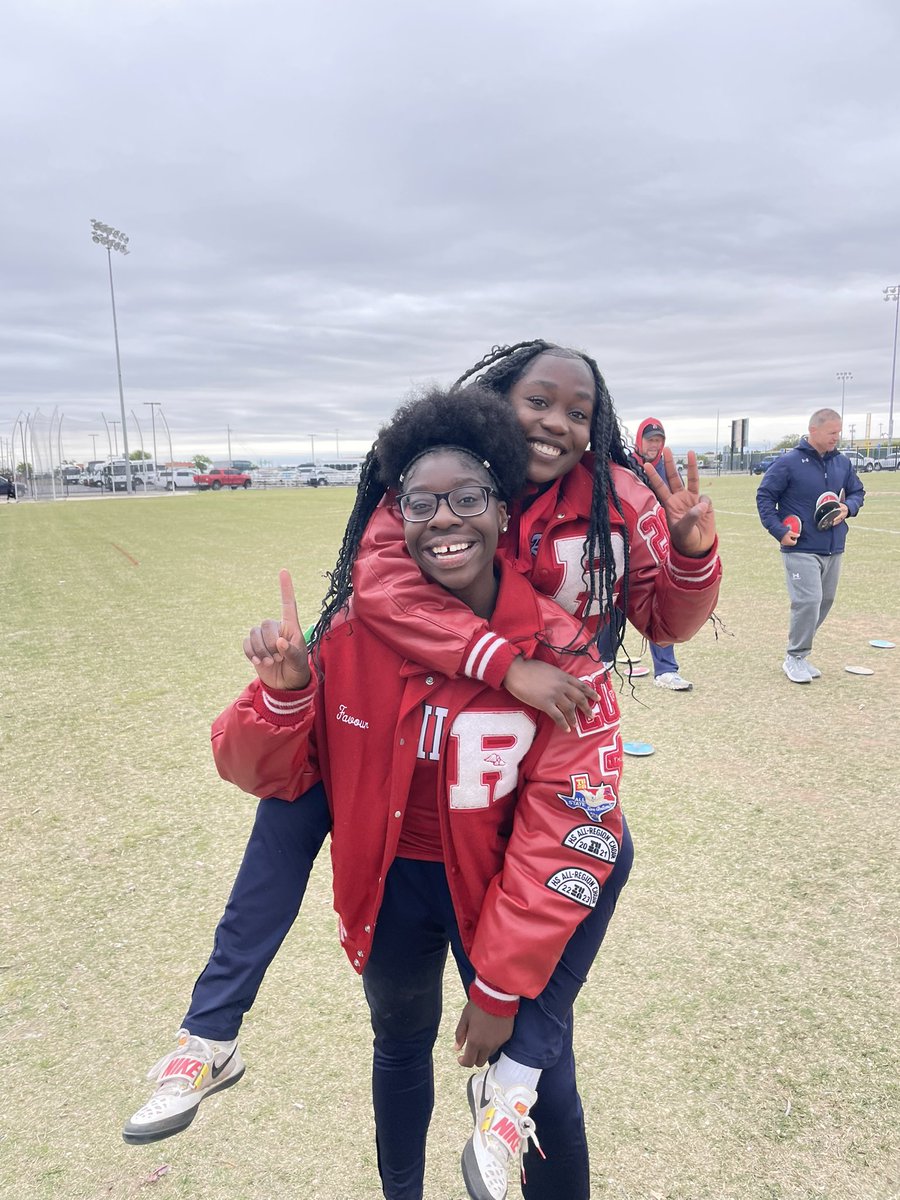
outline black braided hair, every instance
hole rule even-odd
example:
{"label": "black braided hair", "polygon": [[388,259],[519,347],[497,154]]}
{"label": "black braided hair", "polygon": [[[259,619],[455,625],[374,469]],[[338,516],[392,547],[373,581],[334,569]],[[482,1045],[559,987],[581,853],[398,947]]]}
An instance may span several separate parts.
{"label": "black braided hair", "polygon": [[[496,346],[476,364],[461,375],[453,386],[458,389],[475,376],[479,384],[507,398],[512,387],[538,357],[544,354],[581,360],[588,367],[594,380],[595,400],[591,419],[589,444],[594,453],[593,492],[587,532],[584,544],[584,561],[589,564],[586,576],[588,595],[586,614],[596,613],[601,606],[599,593],[603,593],[602,607],[609,613],[612,609],[616,574],[609,511],[611,503],[622,518],[624,539],[624,570],[621,586],[622,609],[627,612],[630,547],[627,525],[610,469],[610,461],[643,478],[632,459],[605,381],[595,361],[584,352],[562,347],[541,338],[509,345]],[[565,647],[555,649],[581,654],[598,644],[606,631],[607,622],[598,621],[595,633],[587,642],[577,645],[578,637]],[[609,622],[614,659],[624,637],[625,622]]]}
{"label": "black braided hair", "polygon": [[329,573],[329,583],[321,613],[309,639],[315,645],[319,643],[333,618],[347,605],[352,593],[352,571],[366,525],[388,489],[399,489],[406,467],[427,450],[447,446],[468,454],[485,466],[495,483],[499,498],[508,502],[525,487],[529,452],[523,431],[511,407],[495,392],[477,384],[448,390],[434,388],[400,406],[389,423],[382,427],[362,466],[355,503],[347,525],[334,571]]}

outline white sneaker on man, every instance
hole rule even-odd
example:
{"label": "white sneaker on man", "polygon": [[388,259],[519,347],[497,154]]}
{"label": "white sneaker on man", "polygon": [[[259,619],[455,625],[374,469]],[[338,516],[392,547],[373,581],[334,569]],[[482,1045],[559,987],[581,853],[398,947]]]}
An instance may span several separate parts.
{"label": "white sneaker on man", "polygon": [[171,1136],[186,1128],[193,1120],[200,1102],[208,1096],[238,1082],[244,1073],[245,1067],[237,1046],[237,1040],[217,1042],[192,1035],[185,1029],[180,1029],[176,1049],[162,1057],[148,1072],[147,1080],[159,1082],[157,1088],[150,1100],[133,1115],[123,1128],[123,1139],[129,1144],[145,1144]]}
{"label": "white sneaker on man", "polygon": [[805,684],[811,683],[813,677],[805,659],[797,656],[787,655],[782,665],[782,668],[789,679],[794,683]]}
{"label": "white sneaker on man", "polygon": [[655,685],[661,688],[678,691],[689,691],[693,689],[693,684],[682,677],[676,672],[665,672],[655,677],[654,681]]}
{"label": "white sneaker on man", "polygon": [[522,1084],[503,1088],[494,1081],[494,1066],[490,1065],[468,1078],[468,1098],[476,1128],[463,1150],[461,1171],[471,1200],[506,1200],[508,1188],[508,1164],[513,1157],[520,1163],[530,1138],[540,1150],[533,1122],[527,1114],[538,1098],[536,1091]]}
{"label": "white sneaker on man", "polygon": [[812,664],[807,657],[805,661],[807,668],[810,674],[811,679],[816,679],[821,677],[821,671]]}

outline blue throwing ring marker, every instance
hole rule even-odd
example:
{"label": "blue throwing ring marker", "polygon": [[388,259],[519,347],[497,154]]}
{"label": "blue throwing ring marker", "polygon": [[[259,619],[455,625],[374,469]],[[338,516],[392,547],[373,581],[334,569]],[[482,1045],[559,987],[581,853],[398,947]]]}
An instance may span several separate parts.
{"label": "blue throwing ring marker", "polygon": [[623,747],[624,753],[628,755],[642,757],[651,755],[655,752],[655,748],[651,743],[645,742],[624,742]]}

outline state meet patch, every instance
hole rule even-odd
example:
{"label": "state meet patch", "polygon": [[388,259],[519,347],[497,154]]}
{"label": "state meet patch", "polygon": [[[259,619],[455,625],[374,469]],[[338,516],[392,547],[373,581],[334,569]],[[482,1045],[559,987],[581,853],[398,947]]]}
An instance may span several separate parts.
{"label": "state meet patch", "polygon": [[596,878],[589,872],[575,868],[566,868],[555,872],[547,881],[546,886],[573,901],[589,908],[594,908],[599,900],[600,886]]}
{"label": "state meet patch", "polygon": [[619,851],[619,843],[610,831],[596,825],[582,825],[571,829],[564,839],[562,845],[594,858],[605,863],[615,864]]}

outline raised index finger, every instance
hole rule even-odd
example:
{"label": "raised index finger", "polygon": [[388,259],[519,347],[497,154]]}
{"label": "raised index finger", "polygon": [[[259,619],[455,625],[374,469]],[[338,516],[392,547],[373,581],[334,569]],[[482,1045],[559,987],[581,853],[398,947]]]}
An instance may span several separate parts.
{"label": "raised index finger", "polygon": [[696,494],[699,493],[699,468],[696,454],[693,450],[689,450],[687,454],[687,487],[688,491]]}
{"label": "raised index finger", "polygon": [[288,570],[282,569],[279,574],[282,610],[282,619],[283,625],[291,630],[299,630],[299,620],[292,578]]}

